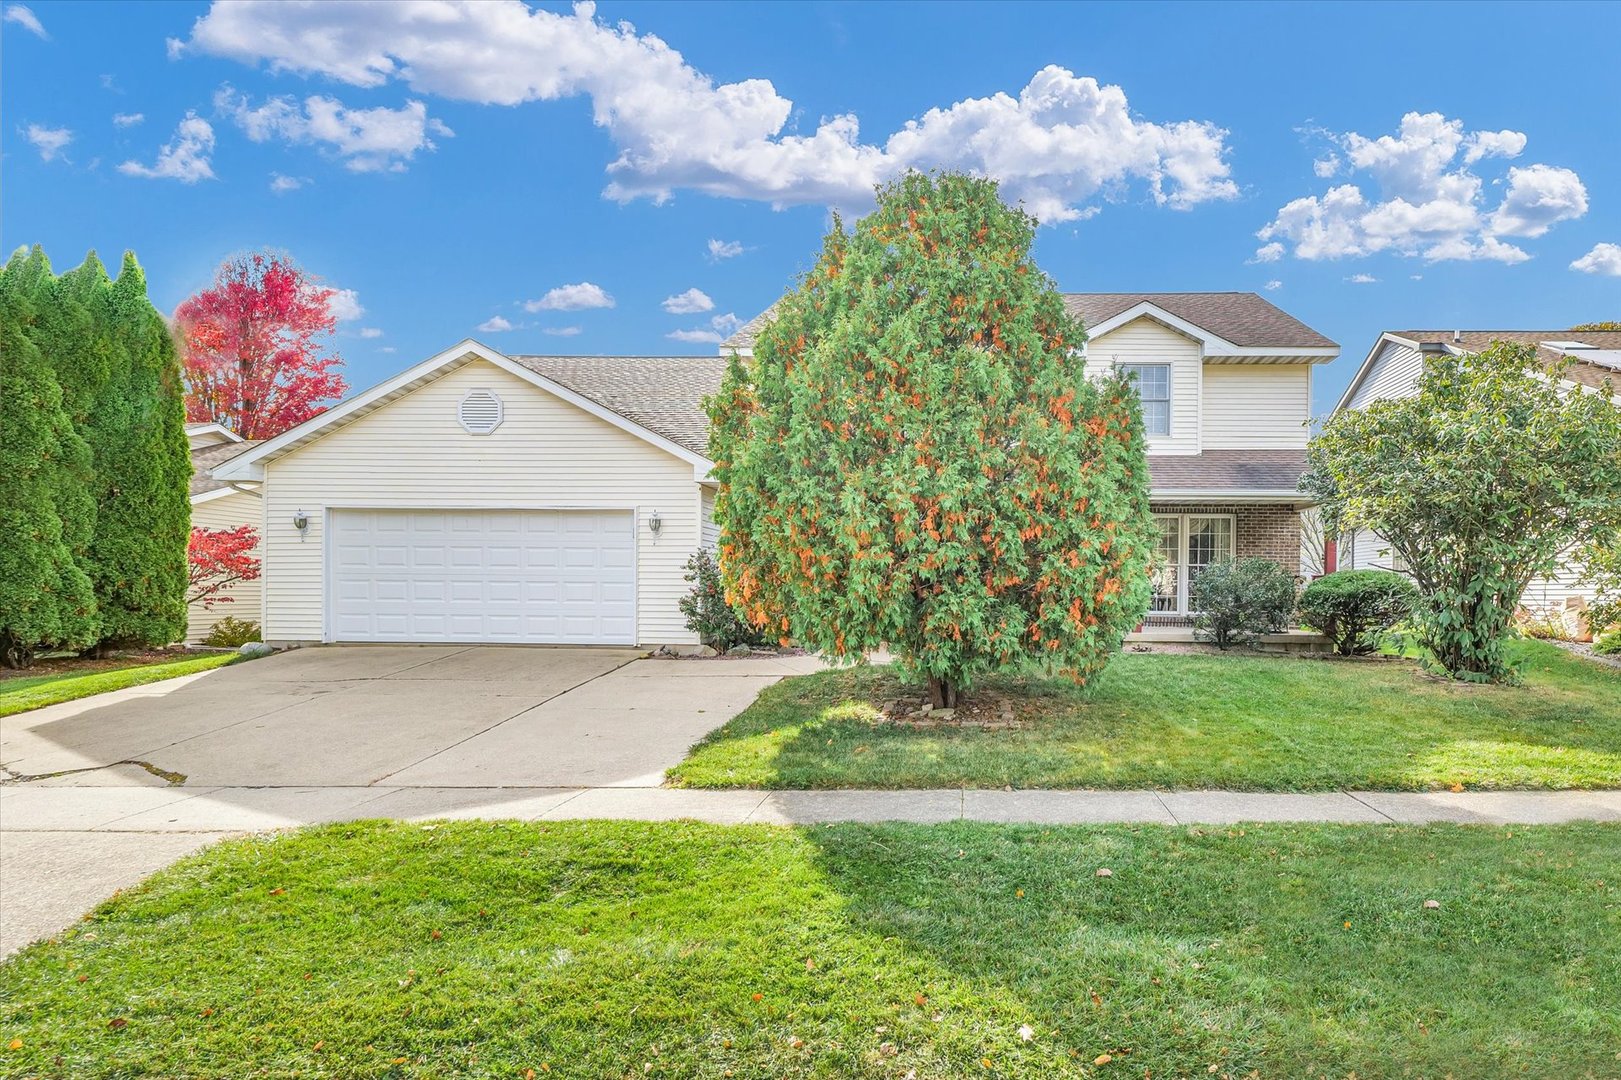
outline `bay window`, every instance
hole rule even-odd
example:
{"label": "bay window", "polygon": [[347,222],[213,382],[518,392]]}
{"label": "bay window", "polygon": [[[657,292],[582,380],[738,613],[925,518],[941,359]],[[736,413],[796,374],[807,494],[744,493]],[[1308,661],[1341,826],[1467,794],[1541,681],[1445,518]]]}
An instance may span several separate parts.
{"label": "bay window", "polygon": [[1156,514],[1155,519],[1160,531],[1156,562],[1152,573],[1153,595],[1150,612],[1170,614],[1191,614],[1190,585],[1204,567],[1234,557],[1235,517],[1228,514]]}

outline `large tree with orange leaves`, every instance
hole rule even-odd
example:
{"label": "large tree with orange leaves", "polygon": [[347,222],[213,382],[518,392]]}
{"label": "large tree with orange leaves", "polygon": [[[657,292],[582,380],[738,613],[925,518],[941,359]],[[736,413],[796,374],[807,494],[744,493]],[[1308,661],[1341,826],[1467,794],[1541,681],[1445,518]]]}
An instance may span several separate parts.
{"label": "large tree with orange leaves", "polygon": [[1148,563],[1154,542],[1140,406],[1129,384],[1114,375],[1088,380],[1081,355],[1085,332],[1030,255],[1035,222],[1002,202],[994,182],[953,174],[911,174],[880,191],[877,208],[848,233],[837,223],[814,266],[779,303],[748,358],[733,357],[725,383],[710,405],[723,571],[729,598],[757,625],[835,657],[855,659],[887,643],[909,674],[927,680],[935,705],[950,706],[977,674],[1006,669],[1058,670],[1083,681],[1100,669],[1149,606]]}

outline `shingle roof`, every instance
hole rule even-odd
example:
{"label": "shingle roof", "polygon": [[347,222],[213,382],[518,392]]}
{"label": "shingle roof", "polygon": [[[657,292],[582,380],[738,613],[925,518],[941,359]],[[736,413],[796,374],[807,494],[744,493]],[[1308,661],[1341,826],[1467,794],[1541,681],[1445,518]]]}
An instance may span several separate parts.
{"label": "shingle roof", "polygon": [[687,356],[661,357],[511,355],[510,359],[698,455],[708,453],[708,419],[702,405],[703,398],[718,391],[728,363],[724,357]]}
{"label": "shingle roof", "polygon": [[[1621,350],[1621,331],[1527,330],[1398,330],[1385,332],[1396,337],[1419,344],[1440,343],[1471,352],[1483,349],[1495,341],[1537,344],[1539,355],[1547,362],[1556,363],[1562,355],[1559,350],[1544,347],[1544,342],[1580,342],[1605,350]],[[1578,360],[1565,373],[1566,379],[1596,388],[1608,379],[1617,390],[1621,390],[1621,371],[1597,364],[1580,362],[1580,352],[1564,353]]]}
{"label": "shingle roof", "polygon": [[[1240,347],[1313,348],[1338,348],[1337,344],[1256,294],[1251,292],[1176,292],[1168,293],[1063,293],[1066,308],[1090,329],[1143,302],[1149,302]],[[722,342],[722,349],[750,349],[759,331],[770,321],[775,303]]]}
{"label": "shingle roof", "polygon": [[1148,455],[1152,492],[1175,491],[1240,491],[1295,492],[1306,467],[1306,451],[1302,450],[1212,450],[1194,455]]}
{"label": "shingle roof", "polygon": [[191,458],[193,473],[190,481],[189,494],[193,496],[230,486],[212,478],[211,470],[256,445],[260,440],[246,440],[238,442],[229,442],[207,445],[192,449]]}

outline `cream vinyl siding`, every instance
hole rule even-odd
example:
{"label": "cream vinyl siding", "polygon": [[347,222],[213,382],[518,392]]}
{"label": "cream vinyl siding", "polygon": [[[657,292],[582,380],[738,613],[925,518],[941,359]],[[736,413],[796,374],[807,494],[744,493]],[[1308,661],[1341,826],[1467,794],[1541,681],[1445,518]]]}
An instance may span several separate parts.
{"label": "cream vinyl siding", "polygon": [[[232,602],[216,604],[210,611],[199,604],[188,605],[187,642],[200,642],[219,619],[231,616],[243,621],[262,622],[262,579],[236,583],[229,591]],[[259,530],[262,538],[261,501],[255,494],[237,492],[193,504],[191,508],[191,523],[193,527],[212,529],[228,529],[249,524]],[[263,560],[262,544],[254,553]]]}
{"label": "cream vinyl siding", "polygon": [[1306,364],[1264,364],[1244,365],[1206,364],[1203,373],[1203,449],[1290,449],[1306,447],[1309,434],[1306,423],[1310,415],[1311,367]]}
{"label": "cream vinyl siding", "polygon": [[720,540],[720,530],[713,516],[716,492],[714,488],[704,485],[701,489],[701,538],[703,547],[713,550],[718,549]]}
{"label": "cream vinyl siding", "polygon": [[[319,641],[324,639],[323,531],[327,508],[594,508],[635,510],[638,640],[640,644],[697,643],[676,607],[685,590],[682,566],[700,541],[700,500],[694,497],[693,466],[485,361],[474,361],[266,465],[266,640]],[[472,436],[458,423],[458,403],[473,389],[493,390],[503,401],[503,423],[490,435]],[[300,508],[309,514],[308,534],[302,541],[290,522]],[[656,538],[646,524],[656,510],[663,523]]]}
{"label": "cream vinyl siding", "polygon": [[1386,341],[1376,356],[1366,376],[1354,394],[1346,404],[1346,408],[1359,408],[1383,398],[1398,398],[1411,396],[1422,369],[1422,357],[1418,350],[1401,344]]}
{"label": "cream vinyl siding", "polygon": [[1086,349],[1086,370],[1089,377],[1107,373],[1114,364],[1171,364],[1171,419],[1169,436],[1149,438],[1148,451],[1153,454],[1195,454],[1200,452],[1200,413],[1202,362],[1199,343],[1144,316],[1088,342]]}

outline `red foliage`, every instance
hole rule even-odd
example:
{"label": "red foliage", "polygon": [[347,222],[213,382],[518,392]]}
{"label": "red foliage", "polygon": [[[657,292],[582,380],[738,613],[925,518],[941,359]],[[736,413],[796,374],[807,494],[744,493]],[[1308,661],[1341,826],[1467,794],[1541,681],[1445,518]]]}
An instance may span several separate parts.
{"label": "red foliage", "polygon": [[258,546],[257,532],[252,526],[242,526],[232,529],[218,529],[192,528],[188,548],[189,580],[188,603],[201,603],[208,610],[216,604],[234,602],[234,598],[226,593],[237,582],[256,580],[260,575],[260,561],[251,554]]}
{"label": "red foliage", "polygon": [[348,385],[338,370],[343,361],[320,339],[332,336],[336,321],[329,308],[335,291],[318,285],[286,257],[257,254],[228,260],[217,270],[215,283],[182,303],[173,316],[183,352],[188,422],[219,422],[247,440],[270,438],[322,412],[344,394]]}

